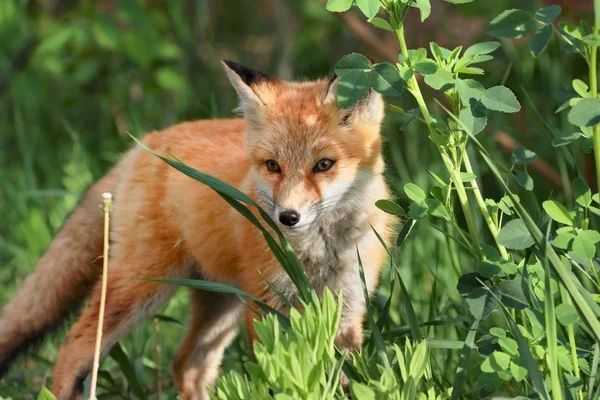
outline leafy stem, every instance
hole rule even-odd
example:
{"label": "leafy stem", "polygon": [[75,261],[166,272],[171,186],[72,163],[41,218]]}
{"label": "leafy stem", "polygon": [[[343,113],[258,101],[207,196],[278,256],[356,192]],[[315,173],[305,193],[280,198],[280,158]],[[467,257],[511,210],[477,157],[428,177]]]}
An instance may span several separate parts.
{"label": "leafy stem", "polygon": [[[458,196],[467,224],[473,245],[480,257],[482,256],[480,248],[479,236],[473,213],[469,203],[468,196],[463,182],[460,175],[460,164],[455,164],[443,147],[437,145],[438,150],[447,169]],[[414,74],[408,81],[408,89],[415,99],[423,116],[426,125],[429,131],[432,135],[436,135],[437,131],[433,125],[433,121],[420,89],[418,82]],[[395,27],[395,33],[400,45],[402,54],[406,59],[410,58],[405,39],[403,21],[398,21]]]}

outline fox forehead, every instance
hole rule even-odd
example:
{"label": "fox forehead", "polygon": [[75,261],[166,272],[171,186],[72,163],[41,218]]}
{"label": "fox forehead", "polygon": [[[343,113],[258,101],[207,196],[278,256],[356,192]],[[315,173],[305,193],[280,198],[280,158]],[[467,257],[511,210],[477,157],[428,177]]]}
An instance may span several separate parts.
{"label": "fox forehead", "polygon": [[362,148],[366,145],[361,139],[361,134],[342,124],[341,110],[323,102],[326,81],[315,82],[291,83],[287,82],[276,85],[265,85],[258,90],[265,103],[264,112],[259,119],[254,121],[248,142],[253,159],[262,161],[271,158],[296,164],[315,161],[317,157],[339,157],[360,158],[363,154]]}

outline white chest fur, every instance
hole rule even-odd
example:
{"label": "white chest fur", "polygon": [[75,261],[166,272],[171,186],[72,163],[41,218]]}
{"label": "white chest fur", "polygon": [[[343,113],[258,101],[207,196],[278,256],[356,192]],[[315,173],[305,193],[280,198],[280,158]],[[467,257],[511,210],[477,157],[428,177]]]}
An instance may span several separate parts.
{"label": "white chest fur", "polygon": [[[313,288],[320,294],[326,286],[335,293],[344,290],[344,303],[347,305],[363,299],[362,289],[359,274],[359,266],[357,250],[372,248],[378,240],[371,227],[369,217],[375,211],[374,200],[364,197],[345,202],[341,202],[327,214],[321,216],[311,226],[301,229],[284,231],[285,236],[295,251]],[[294,285],[284,271],[273,282],[278,289],[290,299],[293,299],[297,291]]]}

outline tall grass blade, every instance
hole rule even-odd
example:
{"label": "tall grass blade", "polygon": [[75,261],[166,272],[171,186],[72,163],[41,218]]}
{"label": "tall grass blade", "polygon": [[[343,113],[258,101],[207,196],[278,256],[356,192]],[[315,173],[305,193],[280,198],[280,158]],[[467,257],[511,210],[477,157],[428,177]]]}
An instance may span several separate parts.
{"label": "tall grass blade", "polygon": [[117,362],[132,392],[141,400],[147,400],[146,394],[135,370],[133,363],[129,358],[118,342],[112,348],[109,353],[110,357]]}
{"label": "tall grass blade", "polygon": [[473,323],[465,339],[460,355],[452,388],[452,400],[459,400],[465,380],[471,354],[472,354],[474,342],[477,332],[479,326],[480,320],[476,319]]}
{"label": "tall grass blade", "polygon": [[[412,302],[401,277],[398,267],[394,261],[393,256],[383,239],[376,230],[372,227],[374,232],[381,244],[387,252],[390,259],[391,266],[395,272],[396,279],[400,286],[402,303],[405,307],[408,321],[411,330],[411,334],[415,340],[421,340],[422,337],[419,323],[413,308]],[[408,236],[412,227],[416,221],[412,220],[407,223],[408,224],[412,222],[411,226],[408,230],[404,239]]]}
{"label": "tall grass blade", "polygon": [[547,256],[549,243],[548,241],[550,230],[552,223],[550,223],[547,228],[545,246],[545,256],[543,260],[545,271],[545,314],[545,324],[546,336],[548,347],[546,354],[548,366],[549,366],[552,391],[552,398],[555,400],[563,400],[563,390],[561,384],[561,380],[558,358],[558,352],[557,333],[554,296],[552,292],[551,275]]}
{"label": "tall grass blade", "polygon": [[359,273],[366,305],[366,316],[372,331],[371,335],[379,359],[385,368],[390,368],[390,363],[387,354],[386,347],[380,330],[374,320],[373,311],[370,302],[370,298],[364,272],[364,270],[359,250],[357,245],[356,249],[359,267]]}

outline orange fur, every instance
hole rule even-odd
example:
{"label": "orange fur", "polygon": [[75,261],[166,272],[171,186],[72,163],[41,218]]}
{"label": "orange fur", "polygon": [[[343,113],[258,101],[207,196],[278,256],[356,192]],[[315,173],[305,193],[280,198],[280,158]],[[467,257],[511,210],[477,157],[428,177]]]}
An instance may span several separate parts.
{"label": "orange fur", "polygon": [[[384,165],[380,153],[381,98],[368,99],[349,111],[339,109],[330,92],[336,88],[325,81],[290,83],[274,79],[246,83],[230,69],[226,68],[240,96],[246,118],[187,122],[147,135],[144,140],[147,146],[164,155],[169,151],[188,165],[218,178],[246,192],[277,218],[275,209],[308,207],[325,196],[342,203],[322,212],[338,212],[352,223],[342,232],[322,230],[324,242],[340,244],[339,253],[323,248],[323,260],[331,260],[322,265],[303,247],[314,248],[302,240],[327,216],[317,215],[315,221],[301,232],[282,229],[297,252],[313,285],[320,291],[325,285],[348,292],[347,317],[342,322],[337,343],[341,348],[354,349],[361,345],[364,307],[357,266],[353,264],[357,245],[361,253],[369,290],[374,291],[385,254],[371,231],[371,225],[388,240],[390,236],[390,217],[372,206],[375,200],[390,196],[382,177]],[[31,318],[21,317],[28,307],[52,314],[48,318],[55,323],[75,299],[83,296],[88,281],[96,281],[101,270],[89,266],[101,251],[101,215],[94,205],[100,202],[100,191],[112,191],[115,199],[112,226],[103,354],[137,321],[160,307],[171,295],[174,287],[135,278],[156,278],[199,277],[235,285],[277,307],[282,307],[265,282],[265,278],[289,288],[284,273],[265,243],[261,233],[208,187],[190,179],[145,150],[137,147],[128,152],[114,170],[96,185],[59,235],[13,302],[6,307],[0,321],[0,367],[13,344],[20,345],[18,335],[33,334],[40,329]],[[207,399],[206,387],[213,384],[223,352],[237,331],[237,321],[243,309],[237,297],[192,290],[192,316],[189,329],[174,364],[177,385],[183,399]],[[91,293],[90,306],[83,311],[60,351],[53,381],[53,391],[61,400],[82,398],[81,385],[91,366],[99,306],[100,291],[98,282]],[[357,186],[354,196],[370,206],[358,211],[341,211],[346,201],[342,195],[345,185],[358,185],[364,179],[371,186]],[[323,156],[336,161],[332,170],[314,174],[310,168]],[[46,289],[35,293],[45,282],[53,283],[52,293],[62,293],[44,306]],[[276,159],[281,164],[281,173],[275,174],[265,169],[265,161]],[[247,310],[246,318],[251,335],[255,336],[252,322],[256,315]],[[66,257],[73,258],[54,272],[53,265]],[[26,296],[37,296],[38,302],[27,302]],[[93,271],[77,278],[79,271]],[[83,247],[81,255],[71,254]]]}

